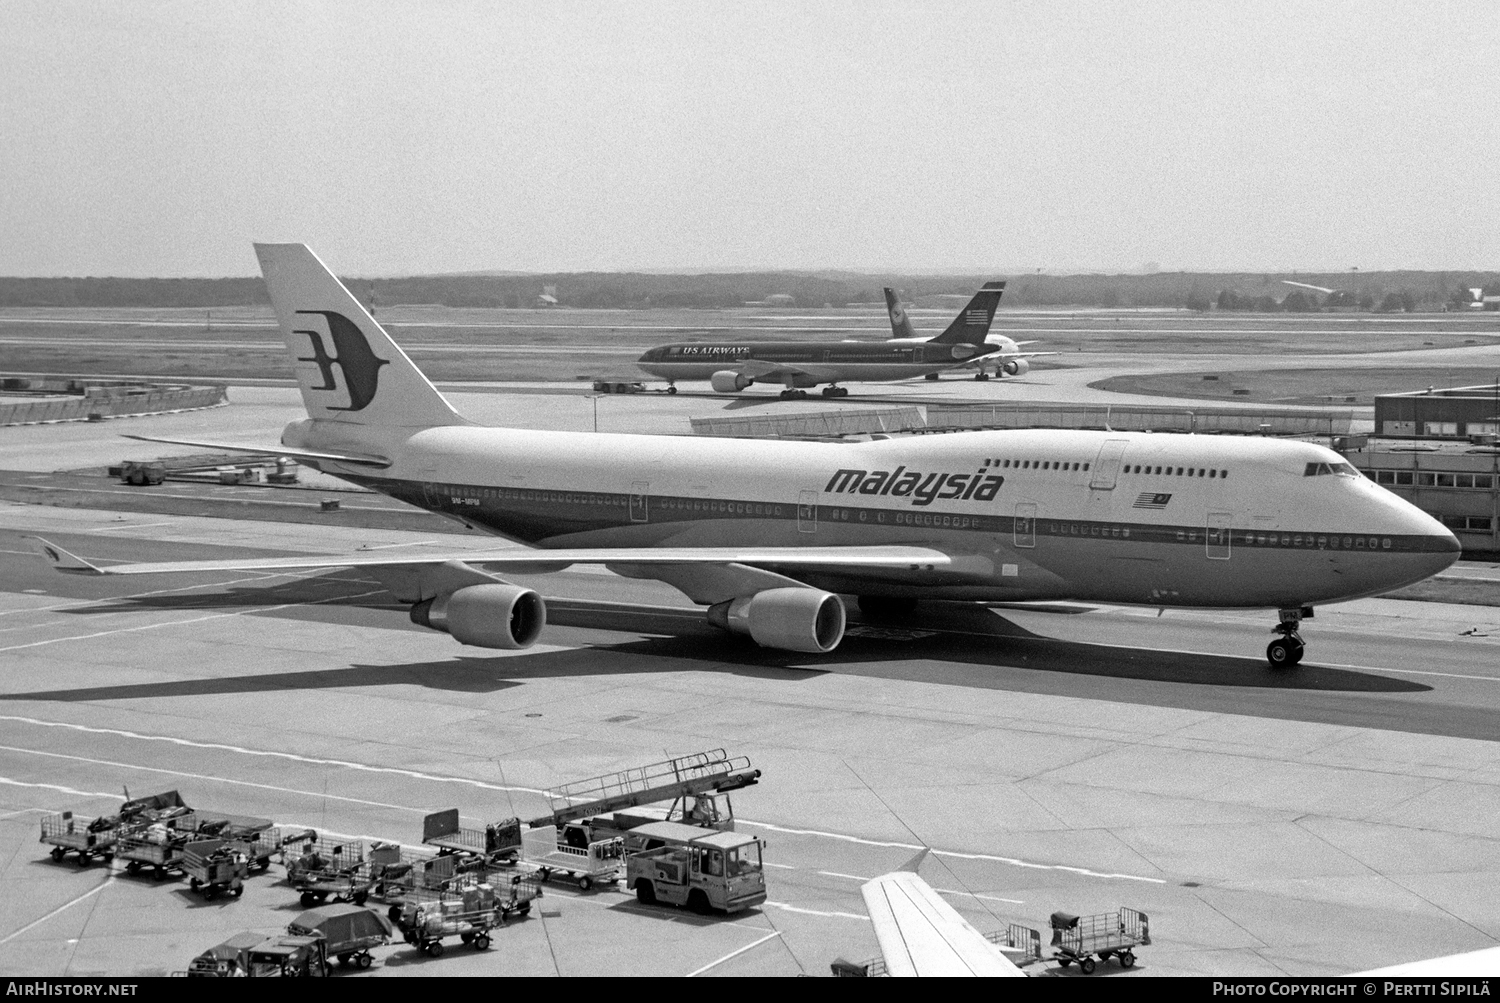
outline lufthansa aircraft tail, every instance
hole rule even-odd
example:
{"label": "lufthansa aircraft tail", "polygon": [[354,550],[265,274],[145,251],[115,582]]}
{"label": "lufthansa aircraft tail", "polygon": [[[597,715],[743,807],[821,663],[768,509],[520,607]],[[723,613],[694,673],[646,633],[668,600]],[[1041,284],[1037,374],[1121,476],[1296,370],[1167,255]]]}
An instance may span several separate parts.
{"label": "lufthansa aircraft tail", "polygon": [[986,283],[943,333],[931,339],[930,344],[984,344],[988,335],[996,309],[1006,284],[1002,281],[991,281]]}
{"label": "lufthansa aircraft tail", "polygon": [[900,303],[893,289],[889,287],[884,287],[884,293],[892,329],[892,339],[916,339],[916,335],[904,307]]}
{"label": "lufthansa aircraft tail", "polygon": [[313,420],[368,425],[415,427],[467,424],[356,299],[305,244],[255,244],[255,248],[284,339],[290,353],[308,414]]}

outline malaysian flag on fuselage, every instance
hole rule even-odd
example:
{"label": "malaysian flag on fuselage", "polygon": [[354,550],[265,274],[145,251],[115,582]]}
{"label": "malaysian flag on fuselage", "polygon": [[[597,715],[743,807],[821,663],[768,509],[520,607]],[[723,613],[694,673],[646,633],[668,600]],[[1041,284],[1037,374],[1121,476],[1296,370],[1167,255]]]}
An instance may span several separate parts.
{"label": "malaysian flag on fuselage", "polygon": [[1142,509],[1162,510],[1166,507],[1172,497],[1171,493],[1162,493],[1144,492],[1139,494],[1132,507]]}

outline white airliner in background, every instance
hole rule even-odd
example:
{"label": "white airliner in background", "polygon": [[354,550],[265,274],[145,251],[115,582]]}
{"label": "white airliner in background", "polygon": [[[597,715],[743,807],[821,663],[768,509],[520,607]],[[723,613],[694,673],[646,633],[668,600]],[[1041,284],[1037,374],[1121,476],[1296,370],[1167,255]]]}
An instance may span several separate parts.
{"label": "white airliner in background", "polygon": [[[989,379],[991,371],[997,376],[1024,376],[1030,369],[1028,359],[1040,356],[1060,354],[1055,352],[1024,352],[1021,347],[1036,343],[1032,341],[1019,342],[997,333],[990,332],[986,326],[985,345],[997,347],[998,351],[978,357],[955,368],[977,370],[973,378],[982,381]],[[906,309],[890,286],[883,289],[892,330],[888,343],[918,343],[932,341],[932,336],[923,337],[916,334]],[[925,378],[929,380],[941,379],[941,373],[930,373]],[[987,283],[984,288],[1004,287],[1004,283]]]}
{"label": "white airliner in background", "polygon": [[[1445,569],[1459,556],[1459,541],[1437,521],[1357,473],[1339,454],[1317,445],[1264,438],[1060,430],[981,431],[847,444],[564,432],[482,427],[458,415],[354,297],[304,244],[265,244],[256,248],[309,417],[286,426],[280,446],[258,447],[303,460],[345,479],[535,548],[462,549],[437,557],[356,556],[95,566],[42,540],[39,549],[60,571],[117,575],[251,569],[365,568],[411,606],[411,619],[473,646],[516,649],[534,643],[546,623],[542,597],[502,577],[586,563],[668,583],[707,608],[708,621],[772,648],[814,653],[834,650],[845,633],[844,595],[855,595],[867,617],[907,609],[921,598],[988,601],[1075,600],[1168,607],[1262,607],[1280,611],[1267,656],[1273,665],[1295,664],[1302,656],[1299,621],[1317,604],[1381,594]],[[158,440],[224,450],[247,447],[182,440]]]}

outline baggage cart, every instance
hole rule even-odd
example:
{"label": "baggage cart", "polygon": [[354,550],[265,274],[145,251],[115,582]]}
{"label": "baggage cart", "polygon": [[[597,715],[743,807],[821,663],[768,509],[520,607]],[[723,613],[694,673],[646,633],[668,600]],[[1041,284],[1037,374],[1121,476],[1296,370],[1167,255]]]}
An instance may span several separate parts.
{"label": "baggage cart", "polygon": [[233,842],[221,839],[189,841],[184,848],[182,859],[182,871],[190,879],[190,888],[201,893],[206,900],[212,900],[223,890],[237,898],[243,894],[245,881],[249,873],[249,859]]}
{"label": "baggage cart", "polygon": [[370,949],[388,944],[393,934],[392,923],[373,910],[352,904],[336,904],[311,909],[297,916],[287,927],[287,932],[294,936],[323,937],[326,956],[338,959],[340,966],[356,965],[360,968],[369,968],[374,961]]}
{"label": "baggage cart", "polygon": [[108,863],[113,859],[117,833],[113,820],[108,818],[96,819],[67,812],[45,815],[41,821],[40,842],[51,845],[50,856],[56,862],[62,862],[69,851],[76,853],[78,866],[87,868],[96,856]]}
{"label": "baggage cart", "polygon": [[362,905],[368,897],[371,881],[365,860],[363,844],[357,840],[324,848],[314,841],[308,844],[300,856],[286,858],[287,880],[301,894],[300,899],[304,907],[311,908],[331,898],[335,901],[350,901]]}
{"label": "baggage cart", "polygon": [[120,859],[126,861],[126,871],[133,876],[145,869],[152,869],[154,880],[163,880],[171,873],[182,869],[184,851],[188,842],[192,839],[191,834],[179,832],[162,823],[154,823],[146,827],[129,832],[122,832],[116,843],[115,854]]}
{"label": "baggage cart", "polygon": [[514,861],[522,849],[520,820],[513,817],[478,828],[461,827],[458,808],[428,814],[423,821],[423,843],[437,848],[441,855],[457,854],[477,856],[491,862]]}
{"label": "baggage cart", "polygon": [[479,952],[488,949],[491,942],[490,930],[503,923],[512,912],[524,914],[530,911],[530,900],[541,893],[533,881],[529,887],[523,875],[513,875],[509,901],[496,894],[496,889],[488,884],[470,884],[458,890],[442,892],[436,899],[422,900],[411,899],[403,904],[396,924],[401,930],[405,941],[434,958],[445,952],[444,940],[456,936]]}
{"label": "baggage cart", "polygon": [[1131,968],[1136,962],[1134,948],[1151,944],[1148,916],[1136,910],[1122,907],[1116,912],[1081,917],[1056,911],[1051,917],[1053,957],[1065,968],[1076,961],[1082,974],[1093,974],[1096,965],[1093,955],[1104,961],[1115,955],[1122,968]]}
{"label": "baggage cart", "polygon": [[553,873],[561,873],[576,881],[580,890],[587,891],[599,883],[612,883],[618,880],[624,857],[624,838],[618,836],[591,843],[582,848],[559,843],[555,824],[526,829],[523,834],[523,852],[521,866],[539,876],[542,882],[548,881]]}

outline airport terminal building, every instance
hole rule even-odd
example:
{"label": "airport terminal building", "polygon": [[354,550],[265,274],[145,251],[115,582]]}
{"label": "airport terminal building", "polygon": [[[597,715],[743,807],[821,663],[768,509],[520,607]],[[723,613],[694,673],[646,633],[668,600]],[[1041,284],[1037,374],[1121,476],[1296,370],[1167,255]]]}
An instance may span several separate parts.
{"label": "airport terminal building", "polygon": [[1467,554],[1500,554],[1500,383],[1377,396],[1375,400],[1374,435],[1346,438],[1342,451],[1365,475],[1439,519],[1457,535]]}

